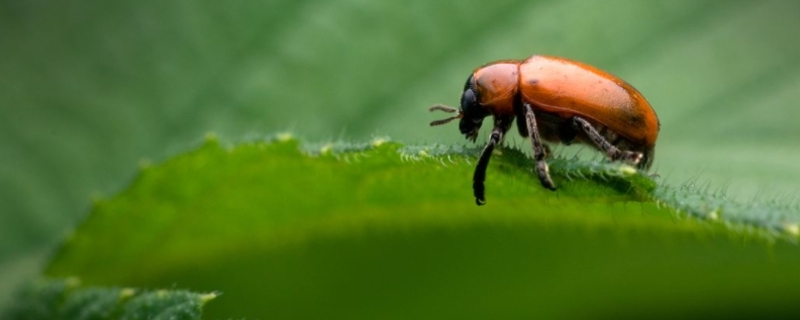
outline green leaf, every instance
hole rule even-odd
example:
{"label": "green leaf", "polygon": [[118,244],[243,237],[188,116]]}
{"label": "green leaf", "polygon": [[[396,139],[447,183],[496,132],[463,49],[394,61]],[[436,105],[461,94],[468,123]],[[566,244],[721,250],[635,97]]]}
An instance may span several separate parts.
{"label": "green leaf", "polygon": [[29,283],[21,289],[13,306],[3,319],[18,320],[43,320],[47,319],[82,320],[119,319],[125,320],[142,319],[164,319],[183,320],[200,319],[202,308],[206,302],[215,298],[216,294],[202,294],[180,290],[140,291],[129,288],[107,287],[81,287],[76,277],[66,279],[57,279],[41,280]]}
{"label": "green leaf", "polygon": [[[552,192],[541,187],[524,152],[504,147],[493,156],[486,184],[488,205],[475,206],[470,187],[476,150],[442,146],[406,147],[381,139],[359,144],[302,144],[285,134],[274,141],[221,146],[213,137],[199,149],[144,169],[130,188],[115,197],[97,202],[92,214],[68,240],[45,273],[51,277],[80,276],[87,284],[106,286],[163,287],[175,284],[194,290],[220,290],[226,295],[204,310],[208,318],[485,318],[518,317],[584,318],[631,317],[777,316],[797,311],[800,283],[796,267],[800,261],[800,251],[794,243],[726,226],[743,224],[722,213],[714,220],[696,214],[684,219],[652,199],[668,188],[624,165],[553,158],[550,170],[560,190]],[[678,187],[675,199],[691,208],[705,198],[683,198]],[[752,229],[767,229],[757,224],[747,224]]]}

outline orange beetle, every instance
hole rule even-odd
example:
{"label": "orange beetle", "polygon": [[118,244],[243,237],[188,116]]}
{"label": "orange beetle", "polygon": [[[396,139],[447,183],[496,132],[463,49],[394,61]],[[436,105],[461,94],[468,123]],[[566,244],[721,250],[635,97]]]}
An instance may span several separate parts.
{"label": "orange beetle", "polygon": [[589,65],[559,57],[535,55],[525,60],[505,60],[493,62],[475,69],[466,82],[462,96],[460,109],[439,105],[431,106],[430,111],[438,110],[458,114],[449,118],[431,122],[431,126],[441,125],[460,118],[459,128],[462,134],[474,142],[484,118],[490,115],[494,116],[494,124],[489,141],[480,156],[473,178],[473,191],[478,205],[485,204],[484,191],[485,172],[494,147],[502,142],[516,117],[518,130],[521,136],[531,138],[537,174],[543,186],[553,191],[556,187],[549,175],[545,160],[546,152],[541,140],[570,144],[574,142],[585,143],[599,150],[612,160],[621,160],[647,170],[653,162],[655,144],[660,127],[659,120],[647,100],[632,86],[619,78]]}

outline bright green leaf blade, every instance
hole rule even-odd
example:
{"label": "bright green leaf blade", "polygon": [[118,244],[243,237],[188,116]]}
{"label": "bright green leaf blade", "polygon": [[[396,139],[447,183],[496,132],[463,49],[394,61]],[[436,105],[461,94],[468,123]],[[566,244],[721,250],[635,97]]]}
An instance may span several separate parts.
{"label": "bright green leaf blade", "polygon": [[105,319],[146,320],[200,320],[204,304],[214,298],[216,294],[202,294],[180,290],[165,290],[149,292],[138,292],[134,289],[113,287],[80,287],[78,279],[70,278],[63,280],[41,280],[29,283],[21,289],[10,310],[8,310],[3,319],[16,320],[48,320],[52,319],[75,320],[101,320]]}
{"label": "bright green leaf blade", "polygon": [[758,234],[734,232],[719,223],[676,218],[671,211],[648,200],[655,186],[650,179],[617,165],[589,164],[564,160],[551,161],[558,192],[542,189],[523,153],[503,148],[492,158],[487,181],[487,206],[475,206],[470,187],[475,150],[452,148],[403,148],[390,142],[373,149],[367,144],[344,147],[307,145],[315,154],[301,154],[294,140],[272,143],[257,142],[224,148],[212,141],[197,150],[144,170],[131,187],[116,197],[98,202],[90,218],[76,231],[47,270],[48,276],[79,276],[89,284],[157,287],[175,284],[195,290],[220,290],[226,295],[205,310],[210,318],[446,318],[518,316],[577,317],[676,317],[716,315],[777,315],[798,310],[800,248],[784,241],[769,242]]}

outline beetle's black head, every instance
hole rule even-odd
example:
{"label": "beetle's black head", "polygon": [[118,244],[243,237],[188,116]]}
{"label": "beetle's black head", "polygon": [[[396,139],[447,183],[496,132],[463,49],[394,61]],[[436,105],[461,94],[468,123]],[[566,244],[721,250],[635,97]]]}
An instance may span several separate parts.
{"label": "beetle's black head", "polygon": [[456,119],[460,119],[459,126],[460,132],[465,135],[467,139],[475,141],[484,118],[490,114],[485,109],[481,107],[479,94],[476,88],[474,77],[470,75],[465,84],[461,99],[460,109],[456,109],[441,105],[435,105],[430,108],[430,111],[438,110],[450,113],[457,112],[457,115],[449,118],[431,122],[430,125],[435,126],[444,124]]}
{"label": "beetle's black head", "polygon": [[489,115],[488,114],[485,109],[481,107],[479,94],[476,88],[474,77],[470,75],[465,84],[461,99],[460,111],[462,115],[459,125],[460,132],[465,135],[467,139],[475,141],[484,118]]}

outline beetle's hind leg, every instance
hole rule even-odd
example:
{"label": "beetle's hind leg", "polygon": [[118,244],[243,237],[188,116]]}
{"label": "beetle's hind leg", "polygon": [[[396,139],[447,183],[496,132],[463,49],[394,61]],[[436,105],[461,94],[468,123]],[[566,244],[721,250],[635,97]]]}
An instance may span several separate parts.
{"label": "beetle's hind leg", "polygon": [[612,161],[621,160],[635,165],[639,165],[643,158],[643,154],[640,152],[636,152],[625,150],[621,150],[612,143],[607,140],[591,123],[581,117],[575,116],[573,119],[573,125],[581,130],[595,145],[599,149],[605,153]]}
{"label": "beetle's hind leg", "polygon": [[534,153],[534,159],[536,162],[536,172],[543,186],[551,190],[557,190],[549,174],[548,166],[544,159],[547,153],[545,147],[542,143],[539,131],[537,126],[536,117],[530,104],[526,102],[523,105],[523,116],[525,117],[526,131],[531,139]]}

